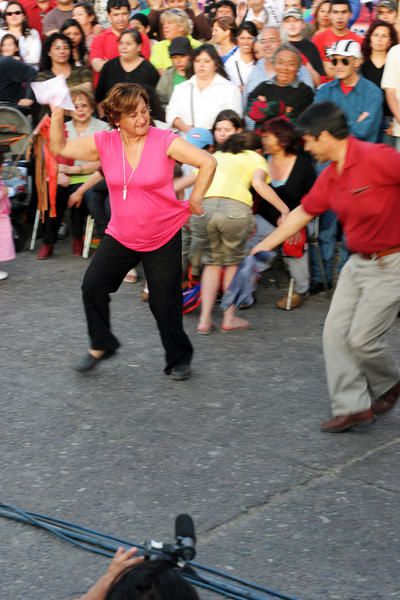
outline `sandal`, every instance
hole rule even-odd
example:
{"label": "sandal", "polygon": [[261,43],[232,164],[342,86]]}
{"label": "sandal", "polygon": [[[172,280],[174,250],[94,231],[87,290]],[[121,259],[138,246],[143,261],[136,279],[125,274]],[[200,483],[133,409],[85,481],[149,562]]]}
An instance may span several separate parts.
{"label": "sandal", "polygon": [[131,269],[126,275],[123,281],[127,283],[134,284],[138,281],[138,276],[136,270],[137,269]]}
{"label": "sandal", "polygon": [[214,331],[216,330],[216,326],[214,324],[210,324],[212,325],[206,326],[198,325],[197,330],[197,334],[202,335],[208,335],[212,333],[212,331]]}

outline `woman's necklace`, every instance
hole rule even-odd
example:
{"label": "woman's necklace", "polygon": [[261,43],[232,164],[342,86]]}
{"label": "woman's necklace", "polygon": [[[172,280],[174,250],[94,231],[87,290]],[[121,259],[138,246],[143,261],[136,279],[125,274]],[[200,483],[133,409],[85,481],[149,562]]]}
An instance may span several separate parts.
{"label": "woman's necklace", "polygon": [[127,188],[132,178],[133,174],[137,167],[140,157],[141,149],[143,141],[143,137],[142,136],[139,142],[137,156],[137,162],[135,167],[131,167],[131,172],[128,180],[126,183],[125,162],[125,158],[124,147],[123,142],[121,137],[121,140],[122,153],[123,173],[123,190],[122,197],[124,201],[126,200],[127,196]]}

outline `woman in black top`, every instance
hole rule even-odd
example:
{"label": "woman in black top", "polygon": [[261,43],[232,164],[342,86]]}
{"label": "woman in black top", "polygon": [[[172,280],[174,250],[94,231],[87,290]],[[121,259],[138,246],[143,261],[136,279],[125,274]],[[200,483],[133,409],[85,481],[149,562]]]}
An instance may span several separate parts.
{"label": "woman in black top", "polygon": [[96,91],[96,100],[98,103],[102,102],[111,88],[117,83],[134,83],[148,87],[155,88],[159,79],[159,75],[157,71],[149,61],[140,56],[141,44],[141,37],[139,32],[134,29],[122,31],[119,42],[119,56],[108,61],[103,67],[100,76]]}
{"label": "woman in black top", "polygon": [[[397,33],[393,25],[389,23],[377,20],[371,25],[362,43],[362,50],[364,61],[361,67],[361,74],[367,79],[371,81],[380,87],[387,55],[390,48],[398,43]],[[392,136],[387,133],[393,116],[385,99],[383,108],[384,114],[379,140],[379,142],[384,142],[390,145],[394,145]]]}
{"label": "woman in black top", "polygon": [[[264,151],[267,156],[271,180],[270,185],[285,204],[292,210],[300,204],[302,199],[309,191],[315,182],[316,174],[310,158],[299,153],[298,139],[295,133],[294,126],[285,118],[279,117],[264,123],[261,128],[261,134]],[[296,247],[301,246],[299,234],[295,235],[286,242],[283,248],[286,263],[291,277],[294,281],[294,292],[289,306],[287,295],[276,302],[277,308],[285,309],[298,308],[308,296],[310,278],[307,252],[298,248],[300,256],[296,257]],[[257,209],[257,235],[272,231],[277,225],[280,215],[268,202],[259,202]]]}

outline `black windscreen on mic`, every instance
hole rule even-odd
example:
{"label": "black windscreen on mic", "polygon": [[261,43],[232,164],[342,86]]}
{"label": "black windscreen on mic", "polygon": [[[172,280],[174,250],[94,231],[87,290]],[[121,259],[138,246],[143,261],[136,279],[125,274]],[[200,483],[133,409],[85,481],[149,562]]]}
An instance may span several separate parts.
{"label": "black windscreen on mic", "polygon": [[175,535],[177,542],[181,548],[181,553],[184,560],[189,561],[193,559],[195,555],[195,547],[196,539],[193,519],[188,514],[179,514],[175,521]]}
{"label": "black windscreen on mic", "polygon": [[176,517],[175,524],[175,537],[186,538],[191,538],[195,543],[196,539],[193,519],[189,515],[185,514],[181,514]]}

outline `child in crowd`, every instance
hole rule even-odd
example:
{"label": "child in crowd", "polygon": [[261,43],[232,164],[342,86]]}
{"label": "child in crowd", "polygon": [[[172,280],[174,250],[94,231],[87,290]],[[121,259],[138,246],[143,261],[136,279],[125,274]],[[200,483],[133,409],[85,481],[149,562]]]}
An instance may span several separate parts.
{"label": "child in crowd", "polygon": [[[4,157],[7,150],[4,146],[0,148],[0,262],[11,260],[15,258],[15,249],[13,240],[12,227],[10,218],[11,206],[8,196],[7,189],[2,179]],[[4,280],[8,278],[8,274],[6,271],[0,270],[0,281]]]}

